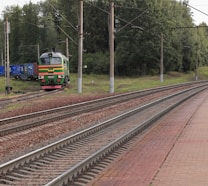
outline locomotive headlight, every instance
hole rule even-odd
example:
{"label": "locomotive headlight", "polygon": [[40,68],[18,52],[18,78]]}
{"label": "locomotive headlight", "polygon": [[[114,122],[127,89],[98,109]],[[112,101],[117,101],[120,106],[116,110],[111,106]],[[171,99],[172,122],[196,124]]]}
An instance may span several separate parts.
{"label": "locomotive headlight", "polygon": [[38,79],[44,79],[44,76],[38,76]]}
{"label": "locomotive headlight", "polygon": [[64,75],[58,75],[58,78],[64,78]]}

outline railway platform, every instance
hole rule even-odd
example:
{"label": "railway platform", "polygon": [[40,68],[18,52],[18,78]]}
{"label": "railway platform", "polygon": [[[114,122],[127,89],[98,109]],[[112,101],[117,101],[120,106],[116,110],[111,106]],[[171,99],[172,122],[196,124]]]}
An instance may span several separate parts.
{"label": "railway platform", "polygon": [[207,90],[189,100],[169,113],[144,133],[142,138],[138,138],[129,151],[122,155],[112,164],[103,171],[100,174],[97,178],[89,183],[88,186],[208,186],[208,90]]}

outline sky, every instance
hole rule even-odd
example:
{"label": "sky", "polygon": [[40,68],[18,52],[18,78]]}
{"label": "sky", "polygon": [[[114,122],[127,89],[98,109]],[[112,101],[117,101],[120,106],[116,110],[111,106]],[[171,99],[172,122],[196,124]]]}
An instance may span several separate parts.
{"label": "sky", "polygon": [[[195,10],[196,9],[191,8],[191,10],[193,13],[193,18],[195,22],[193,22],[197,25],[202,22],[204,22],[208,24],[208,4],[208,0],[189,0],[189,4],[190,6],[195,8],[203,12],[207,15],[204,15],[204,14],[200,12]],[[21,7],[25,4],[29,3],[31,1],[32,3],[36,3],[42,1],[40,0],[1,0],[0,7],[0,14],[1,14],[3,10],[4,10],[6,6],[17,5],[21,6]],[[177,0],[180,1],[182,0]],[[41,0],[43,1],[45,0]]]}
{"label": "sky", "polygon": [[41,1],[42,0],[1,0],[0,7],[0,14],[2,14],[2,12],[5,8],[7,6],[18,5],[22,7],[24,4],[27,4],[31,1],[32,3],[36,3]]}
{"label": "sky", "polygon": [[[189,6],[194,8],[191,8],[191,12],[193,12],[193,14],[192,18],[194,19],[194,22],[197,26],[199,23],[206,22],[204,23],[208,24],[208,4],[208,0],[189,0],[189,3],[187,4],[191,5]],[[203,13],[202,13],[194,9],[197,9],[203,12]],[[204,13],[207,14],[207,15],[202,14]]]}

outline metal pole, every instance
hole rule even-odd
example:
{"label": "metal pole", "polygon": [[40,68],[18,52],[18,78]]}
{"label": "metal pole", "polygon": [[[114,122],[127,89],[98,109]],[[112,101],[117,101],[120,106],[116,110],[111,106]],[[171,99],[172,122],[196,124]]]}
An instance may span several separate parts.
{"label": "metal pole", "polygon": [[6,88],[7,86],[7,72],[6,74],[7,70],[7,27],[6,29],[7,25],[5,21],[4,26],[4,69],[5,83],[5,94],[7,94]]}
{"label": "metal pole", "polygon": [[110,7],[110,17],[109,32],[109,44],[110,46],[109,45],[110,51],[110,91],[108,92],[113,93],[114,93],[114,2],[111,2]]}
{"label": "metal pole", "polygon": [[6,88],[5,86],[6,90],[6,93],[9,94],[10,92],[10,68],[9,53],[9,36],[10,28],[9,28],[10,26],[8,20],[8,18],[6,18],[6,30],[5,34],[6,40],[6,52],[5,50],[6,56],[5,55],[6,59],[5,61],[6,65],[6,73],[5,71],[6,77]]}
{"label": "metal pole", "polygon": [[197,48],[197,54],[196,67],[196,77],[195,78],[197,82],[198,80],[198,63],[199,59],[198,50]]}
{"label": "metal pole", "polygon": [[163,61],[164,56],[163,49],[164,48],[163,45],[164,37],[162,33],[161,35],[161,55],[160,68],[160,82],[161,82],[165,81],[163,79],[163,64],[164,66]]}
{"label": "metal pole", "polygon": [[[39,59],[40,55],[40,51],[39,42],[37,45],[37,60],[40,60]],[[38,61],[37,61],[37,62],[38,62]]]}
{"label": "metal pole", "polygon": [[82,68],[83,52],[83,0],[80,0],[80,10],[79,25],[79,40],[78,55],[78,93],[82,93]]}
{"label": "metal pole", "polygon": [[68,43],[68,38],[66,38],[66,56],[68,59],[69,61],[69,43],[68,45],[69,41]]}
{"label": "metal pole", "polygon": [[197,55],[196,62],[195,76],[195,80],[198,81],[198,68],[199,54],[199,50],[198,37],[198,26],[196,32],[197,48],[196,55]]}
{"label": "metal pole", "polygon": [[1,58],[2,66],[4,66],[4,60],[3,55],[3,51],[1,51]]}

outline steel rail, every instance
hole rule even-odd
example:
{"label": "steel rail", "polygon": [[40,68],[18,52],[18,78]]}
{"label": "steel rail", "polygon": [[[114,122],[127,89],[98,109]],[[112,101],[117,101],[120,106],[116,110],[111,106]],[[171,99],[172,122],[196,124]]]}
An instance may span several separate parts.
{"label": "steel rail", "polygon": [[[12,122],[30,118],[36,117],[48,114],[49,113],[56,113],[67,109],[71,109],[75,107],[81,107],[85,105],[90,105],[95,103],[104,102],[108,100],[113,100],[112,102],[113,104],[117,103],[116,99],[124,98],[123,99],[123,101],[125,101],[139,97],[145,96],[150,94],[171,89],[189,86],[207,83],[207,81],[200,81],[196,82],[191,82],[179,84],[172,85],[159,87],[157,88],[147,89],[140,91],[129,92],[127,93],[116,95],[111,96],[88,101],[60,107],[46,110],[36,112],[27,114],[20,115],[13,117],[8,118],[0,119],[0,125],[6,124]],[[129,96],[128,98],[126,97]]]}
{"label": "steel rail", "polygon": [[46,96],[51,94],[55,94],[60,92],[60,91],[64,89],[59,89],[61,90],[56,90],[49,92],[44,92],[42,91],[30,93],[22,95],[16,97],[6,98],[0,99],[0,108],[5,106],[6,105],[16,102],[19,102],[33,99],[34,98]]}
{"label": "steel rail", "polygon": [[175,108],[182,103],[200,92],[206,89],[207,89],[207,87],[199,90],[180,100],[173,105],[169,106],[167,109],[160,112],[154,115],[144,122],[135,127],[119,138],[104,147],[84,160],[82,161],[78,164],[66,171],[62,174],[45,185],[46,186],[59,186],[70,185],[80,177],[81,177],[87,172],[98,164],[111,154],[116,151],[117,151],[125,144],[147,128],[153,123],[159,119],[170,111]]}
{"label": "steel rail", "polygon": [[[0,135],[1,137],[6,135],[25,130],[42,125],[46,124],[50,122],[57,121],[63,119],[83,113],[106,107],[110,105],[136,98],[137,97],[144,96],[150,94],[163,90],[164,91],[170,88],[170,85],[166,87],[162,87],[155,89],[151,89],[144,91],[138,91],[131,93],[126,93],[121,95],[108,97],[106,98],[98,99],[85,102],[71,105],[53,109],[48,110],[35,113],[31,114],[28,114],[10,118],[8,118],[0,120]],[[35,117],[36,118],[40,115],[44,114],[45,115],[50,113],[54,113],[55,112],[56,114],[53,115],[49,117],[45,117],[41,119],[24,123],[22,121],[28,117],[31,118]],[[1,127],[11,122],[13,122],[21,120],[21,124],[14,126],[13,126]],[[182,86],[186,86],[191,84],[189,83],[187,84],[180,84],[181,87]],[[180,85],[176,85],[175,86],[171,86],[171,88],[176,88],[174,87],[177,86],[178,87]],[[59,111],[64,113],[57,113]],[[205,81],[203,81],[204,85]],[[119,99],[122,98],[121,100]]]}
{"label": "steel rail", "polygon": [[[5,174],[8,171],[12,171],[12,170],[24,165],[25,164],[29,163],[29,162],[44,156],[46,154],[48,154],[68,144],[74,143],[76,141],[92,134],[99,130],[101,130],[105,127],[111,125],[113,122],[118,121],[130,116],[155,104],[168,99],[187,92],[192,91],[199,88],[191,88],[191,89],[183,91],[179,93],[171,95],[153,102],[146,105],[133,110],[114,118],[102,123],[88,129],[84,130],[84,132],[80,132],[69,137],[52,144],[40,149],[18,158],[2,165],[0,165],[0,171],[1,175]],[[196,94],[200,91],[202,91],[207,88],[207,84],[206,86],[204,85],[205,86],[201,86],[200,90],[195,91],[195,92],[190,94],[190,95],[183,98],[183,101]],[[77,174],[76,172],[75,175],[77,175],[81,172],[79,170]],[[166,112],[173,108],[168,108]],[[144,123],[140,128],[140,129],[144,127]],[[70,178],[67,178],[67,180],[71,180],[71,176]],[[152,120],[156,119],[157,118],[153,117]],[[179,103],[181,102],[177,102],[177,106]],[[81,173],[83,171],[83,167],[82,169]]]}

